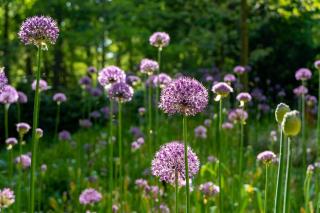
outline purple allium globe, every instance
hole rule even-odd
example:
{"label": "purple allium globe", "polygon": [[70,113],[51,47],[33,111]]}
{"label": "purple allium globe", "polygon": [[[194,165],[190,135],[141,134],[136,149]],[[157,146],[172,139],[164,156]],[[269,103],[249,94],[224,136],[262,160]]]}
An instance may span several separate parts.
{"label": "purple allium globe", "polygon": [[[175,174],[177,173],[178,182],[181,183],[185,182],[186,179],[185,174],[184,146],[184,144],[177,142],[171,142],[162,146],[153,159],[152,164],[151,170],[153,175],[159,177],[161,181],[164,181],[171,184],[175,184]],[[198,173],[200,164],[199,160],[196,154],[192,151],[190,147],[187,147],[187,151],[189,171],[189,178],[192,178]]]}
{"label": "purple allium globe", "polygon": [[87,72],[90,74],[93,74],[97,72],[97,70],[94,66],[90,66],[87,68]]}
{"label": "purple allium globe", "polygon": [[317,103],[317,98],[316,97],[311,95],[307,95],[306,98],[306,102],[307,106],[312,107],[316,105]]}
{"label": "purple allium globe", "polygon": [[315,68],[319,70],[320,70],[320,60],[316,60],[314,63]]}
{"label": "purple allium globe", "polygon": [[230,84],[231,83],[236,81],[236,77],[232,74],[227,74],[224,76],[224,80],[225,82]]}
{"label": "purple allium globe", "polygon": [[36,133],[36,138],[39,139],[43,137],[43,130],[40,128],[36,128],[36,132],[35,135]]}
{"label": "purple allium globe", "polygon": [[[45,91],[49,89],[48,85],[46,81],[42,79],[40,79],[39,82],[39,88],[40,92]],[[32,86],[32,90],[34,90],[35,92],[36,88],[36,80],[34,80],[31,86]]]}
{"label": "purple allium globe", "polygon": [[28,133],[31,128],[29,124],[27,123],[22,122],[17,124],[16,125],[16,129],[19,134],[19,135],[23,135],[27,133]]}
{"label": "purple allium globe", "polygon": [[92,126],[92,122],[88,119],[80,119],[79,122],[80,127],[85,128],[90,128]]}
{"label": "purple allium globe", "polygon": [[211,197],[216,195],[219,194],[220,190],[219,186],[215,185],[211,182],[207,182],[205,183],[204,183],[199,186],[199,190],[202,192],[205,197]]}
{"label": "purple allium globe", "polygon": [[22,24],[19,31],[18,35],[21,41],[26,45],[34,45],[38,47],[46,47],[48,43],[49,44],[55,44],[57,39],[59,35],[59,30],[57,26],[57,24],[51,17],[45,16],[34,16],[25,20]]}
{"label": "purple allium globe", "polygon": [[122,103],[131,101],[133,96],[134,92],[133,88],[127,84],[123,82],[119,82],[121,83],[116,83],[111,86],[108,92],[108,94],[110,98],[111,99]]}
{"label": "purple allium globe", "polygon": [[59,104],[63,102],[67,101],[67,98],[65,94],[63,93],[56,93],[55,95],[54,93],[53,100],[54,101],[58,103],[56,104]]}
{"label": "purple allium globe", "polygon": [[7,146],[7,149],[10,150],[12,149],[14,145],[18,144],[18,140],[16,138],[12,137],[8,138],[7,138],[5,142]]}
{"label": "purple allium globe", "polygon": [[81,86],[88,87],[91,85],[92,81],[90,77],[89,76],[86,76],[82,77],[79,81],[79,83]]}
{"label": "purple allium globe", "polygon": [[172,81],[171,77],[168,75],[164,73],[160,73],[159,75],[155,76],[153,80],[153,85],[155,86],[159,86],[157,87],[163,88]]}
{"label": "purple allium globe", "polygon": [[277,157],[272,151],[263,151],[265,152],[261,152],[259,155],[258,153],[257,160],[265,164],[269,164],[273,162]]}
{"label": "purple allium globe", "polygon": [[234,67],[233,72],[234,70],[234,73],[241,75],[245,73],[246,72],[246,68],[243,66],[237,65],[239,66]]}
{"label": "purple allium globe", "polygon": [[70,132],[66,130],[61,130],[63,131],[59,132],[59,137],[58,137],[60,141],[67,141],[71,140],[71,136]]}
{"label": "purple allium globe", "polygon": [[207,137],[207,128],[204,126],[200,125],[198,126],[194,129],[194,133],[196,138],[206,139]]}
{"label": "purple allium globe", "polygon": [[25,93],[24,93],[20,91],[18,91],[18,103],[23,104],[28,102],[28,98]]}
{"label": "purple allium globe", "polygon": [[239,93],[236,98],[240,103],[240,106],[243,107],[244,105],[252,100],[252,98],[250,94],[246,92],[241,92],[243,93]]}
{"label": "purple allium globe", "polygon": [[233,129],[234,125],[232,123],[228,122],[224,122],[222,125],[222,129],[228,130]]}
{"label": "purple allium globe", "polygon": [[147,186],[148,188],[148,184],[147,180],[143,179],[137,179],[136,181],[135,179],[135,184],[139,189],[143,189],[144,190]]}
{"label": "purple allium globe", "polygon": [[97,119],[101,117],[101,113],[98,111],[94,111],[90,113],[89,116],[90,118]]}
{"label": "purple allium globe", "polygon": [[138,112],[140,116],[143,116],[145,114],[146,110],[144,107],[139,107]]}
{"label": "purple allium globe", "polygon": [[47,170],[47,165],[46,164],[42,164],[40,168],[41,170],[41,172],[45,173]]}
{"label": "purple allium globe", "polygon": [[231,93],[233,92],[233,88],[228,84],[224,82],[221,82],[214,84],[211,91],[216,94],[215,101],[220,101],[221,98],[225,98],[226,97]]}
{"label": "purple allium globe", "polygon": [[18,164],[18,165],[22,167],[20,168],[26,169],[30,168],[31,164],[31,160],[30,156],[26,154],[22,154],[22,155],[17,157],[15,160],[16,164]]}
{"label": "purple allium globe", "polygon": [[1,93],[6,85],[7,85],[8,81],[7,77],[6,76],[4,71],[4,67],[3,67],[1,68],[0,69],[0,93]]}
{"label": "purple allium globe", "polygon": [[164,47],[165,47],[169,44],[170,40],[170,38],[168,34],[164,32],[156,32],[154,33],[150,36],[149,41],[151,45],[160,49],[160,50]]}
{"label": "purple allium globe", "polygon": [[238,108],[238,109],[231,110],[228,115],[228,120],[233,123],[240,123],[245,124],[248,117],[248,113],[244,110],[242,108]]}
{"label": "purple allium globe", "polygon": [[102,197],[101,193],[92,188],[87,188],[89,189],[85,189],[81,194],[79,198],[79,202],[83,205],[90,205],[96,203],[98,203],[102,198]]}
{"label": "purple allium globe", "polygon": [[305,95],[308,93],[308,89],[304,86],[302,85],[298,87],[293,90],[293,92],[296,96],[300,96]]}
{"label": "purple allium globe", "polygon": [[301,68],[296,71],[295,76],[296,80],[299,80],[304,81],[309,80],[312,76],[312,74],[310,70],[306,68]]}
{"label": "purple allium globe", "polygon": [[158,62],[154,61],[155,60],[146,59],[142,59],[142,61],[140,63],[140,71],[145,74],[149,75],[149,76],[156,72],[159,68],[159,66]]}
{"label": "purple allium globe", "polygon": [[137,76],[133,75],[130,75],[126,77],[126,83],[133,87],[134,87],[140,84],[141,83],[141,79]]}
{"label": "purple allium globe", "polygon": [[10,206],[15,202],[15,197],[14,193],[11,189],[7,188],[3,188],[5,189],[0,190],[0,209],[8,208]]}
{"label": "purple allium globe", "polygon": [[98,80],[101,86],[105,87],[106,88],[110,87],[111,85],[116,83],[125,82],[126,80],[126,75],[124,71],[118,67],[116,66],[108,66],[100,71],[98,75]]}
{"label": "purple allium globe", "polygon": [[0,92],[0,103],[5,104],[12,104],[17,102],[18,100],[18,93],[15,88],[9,85],[6,85],[3,90],[1,94]]}
{"label": "purple allium globe", "polygon": [[166,87],[162,89],[161,94],[159,107],[166,113],[171,115],[176,114],[180,114],[188,116],[193,116],[203,111],[208,103],[208,93],[205,87],[201,83],[194,79],[187,77],[181,77],[174,80],[169,83]]}

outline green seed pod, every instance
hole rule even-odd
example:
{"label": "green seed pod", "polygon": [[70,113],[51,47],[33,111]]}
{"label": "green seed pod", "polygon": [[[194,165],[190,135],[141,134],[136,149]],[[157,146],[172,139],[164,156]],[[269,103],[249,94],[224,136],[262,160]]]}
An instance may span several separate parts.
{"label": "green seed pod", "polygon": [[299,114],[300,114],[298,111],[294,110],[293,111],[286,113],[283,118],[282,125],[282,129],[285,135],[289,137],[298,135],[301,129],[301,120]]}
{"label": "green seed pod", "polygon": [[282,123],[284,115],[288,112],[290,112],[290,107],[287,105],[283,103],[279,103],[281,104],[278,104],[276,109],[275,114],[276,121],[280,124]]}

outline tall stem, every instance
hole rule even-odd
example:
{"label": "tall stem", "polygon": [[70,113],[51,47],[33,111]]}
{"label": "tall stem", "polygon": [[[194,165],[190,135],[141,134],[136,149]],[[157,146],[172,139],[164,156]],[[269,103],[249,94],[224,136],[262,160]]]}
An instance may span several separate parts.
{"label": "tall stem", "polygon": [[[10,181],[12,179],[13,169],[13,150],[11,149],[12,150],[8,150],[8,177]],[[8,139],[9,135],[8,130],[8,113],[10,105],[11,104],[5,104],[4,107],[4,119],[5,125],[4,123],[5,127],[5,139]]]}
{"label": "tall stem", "polygon": [[266,173],[265,186],[265,190],[264,205],[264,213],[267,213],[267,209],[268,195],[268,164],[266,164],[265,173]]}
{"label": "tall stem", "polygon": [[5,104],[4,107],[4,119],[5,133],[5,139],[7,139],[9,134],[8,133],[8,111],[10,106],[9,104]]}
{"label": "tall stem", "polygon": [[33,118],[32,139],[32,159],[31,163],[30,184],[30,198],[29,209],[29,213],[33,213],[35,209],[34,210],[35,196],[35,182],[36,176],[35,178],[36,162],[37,149],[36,130],[37,126],[38,128],[39,110],[39,100],[40,92],[39,88],[40,74],[41,51],[41,47],[38,47],[37,71],[36,76],[36,87],[34,101]]}
{"label": "tall stem", "polygon": [[222,99],[220,99],[219,102],[219,115],[217,121],[216,133],[217,137],[217,155],[219,164],[218,165],[218,179],[220,191],[219,196],[219,204],[220,212],[223,212],[223,207],[222,203],[223,197],[222,183],[221,176],[222,171],[221,168],[222,161],[221,144],[221,135],[222,117]]}
{"label": "tall stem", "polygon": [[189,213],[190,211],[190,198],[189,179],[189,175],[188,160],[188,156],[187,139],[187,118],[184,114],[183,119],[183,133],[184,149],[185,167],[186,185],[186,202],[187,204],[186,213]]}
{"label": "tall stem", "polygon": [[21,121],[21,107],[20,103],[17,103],[17,118],[19,124]]}
{"label": "tall stem", "polygon": [[179,172],[175,171],[175,202],[176,200],[175,205],[175,213],[178,213],[178,173]]}
{"label": "tall stem", "polygon": [[56,117],[55,132],[55,140],[57,140],[58,133],[58,129],[60,121],[60,103],[58,103],[57,106]]}
{"label": "tall stem", "polygon": [[284,194],[284,201],[283,212],[285,213],[289,212],[289,202],[290,186],[289,188],[290,181],[290,177],[291,171],[290,173],[291,167],[291,142],[290,137],[288,137],[287,146],[287,159],[286,170]]}
{"label": "tall stem", "polygon": [[113,188],[113,101],[110,98],[109,120],[109,157],[109,189],[110,195],[109,204],[109,208],[108,206],[109,211],[107,212],[111,212],[112,210],[112,202],[113,198],[112,194]]}
{"label": "tall stem", "polygon": [[[306,151],[307,148],[306,144],[306,140],[305,123],[305,95],[303,94],[301,98],[301,109],[302,113],[301,115],[302,121],[302,125],[301,129],[302,133],[302,138],[303,154],[303,171],[305,171],[306,167],[306,160],[307,156]],[[302,81],[303,85],[305,85],[305,81]]]}
{"label": "tall stem", "polygon": [[305,204],[305,212],[308,213],[310,212],[309,208],[309,204],[310,196],[309,197],[310,191],[310,184],[312,176],[312,173],[308,173],[308,170],[307,173],[304,184],[304,188]]}
{"label": "tall stem", "polygon": [[[123,193],[123,166],[122,149],[122,105],[120,101],[118,103],[118,135],[119,157],[119,177],[120,195],[120,201],[122,201],[124,200]],[[122,205],[120,205],[121,207],[122,209]]]}
{"label": "tall stem", "polygon": [[320,98],[320,70],[318,70],[318,103],[317,118],[317,143],[318,153],[317,151],[318,155],[318,159],[320,156],[320,100],[319,102]]}
{"label": "tall stem", "polygon": [[[16,212],[20,212],[21,208],[20,206],[21,204],[21,184],[22,172],[22,168],[20,164],[16,164],[18,165],[18,176],[17,193],[17,201]],[[19,157],[21,157],[22,153],[22,148],[23,136],[21,133],[19,136]]]}
{"label": "tall stem", "polygon": [[151,157],[152,155],[153,150],[152,148],[153,144],[152,143],[152,131],[153,133],[152,128],[152,89],[151,82],[149,82],[148,89],[148,133],[149,145],[148,143],[149,149],[149,153]]}
{"label": "tall stem", "polygon": [[280,151],[279,158],[279,163],[277,175],[276,191],[274,209],[274,213],[276,213],[280,212],[281,206],[282,189],[283,185],[283,175],[285,159],[284,158],[284,135],[282,130],[279,126],[280,132],[280,146],[279,153]]}
{"label": "tall stem", "polygon": [[243,165],[243,157],[244,135],[244,125],[241,121],[240,126],[240,142],[239,159],[239,184],[238,201],[239,209],[241,209],[241,203],[242,205],[241,198],[242,184],[242,173],[243,173],[242,169]]}
{"label": "tall stem", "polygon": [[[160,86],[158,81],[158,85],[156,85],[156,91],[155,108],[155,140],[157,146],[159,142],[159,110],[158,108],[159,96],[160,91],[159,90]],[[161,54],[162,50],[160,47],[158,50],[158,57],[157,57],[159,68],[156,72],[157,76],[159,74],[161,66]]]}

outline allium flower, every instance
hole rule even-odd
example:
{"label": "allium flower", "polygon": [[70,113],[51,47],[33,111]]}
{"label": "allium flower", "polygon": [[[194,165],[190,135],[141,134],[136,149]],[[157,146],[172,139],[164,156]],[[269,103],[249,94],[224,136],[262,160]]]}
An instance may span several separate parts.
{"label": "allium flower", "polygon": [[295,74],[296,81],[297,80],[299,80],[304,81],[310,79],[312,76],[312,74],[310,70],[306,68],[301,68],[297,70]]}
{"label": "allium flower", "polygon": [[156,75],[153,75],[149,76],[147,80],[145,82],[146,87],[152,86],[150,87],[156,87],[157,85],[155,83]]}
{"label": "allium flower", "polygon": [[22,122],[17,124],[16,123],[17,131],[18,133],[22,135],[26,134],[27,133],[28,133],[31,128],[29,124]]}
{"label": "allium flower", "polygon": [[273,142],[277,141],[277,131],[273,130],[270,132],[270,140]]}
{"label": "allium flower", "polygon": [[23,169],[25,169],[30,168],[31,164],[31,159],[29,155],[23,154],[22,155],[16,158],[15,160],[16,164],[20,165]]}
{"label": "allium flower", "polygon": [[156,76],[154,76],[153,81],[153,85],[156,86],[160,86],[158,87],[163,88],[172,81],[171,77],[168,75],[164,73],[161,73]]}
{"label": "allium flower", "polygon": [[94,66],[90,66],[87,68],[87,72],[90,74],[96,73],[97,71],[97,70]]}
{"label": "allium flower", "polygon": [[37,128],[36,131],[36,138],[39,139],[43,137],[43,130],[41,128]]}
{"label": "allium flower", "polygon": [[307,95],[306,98],[306,104],[310,107],[312,107],[316,105],[317,103],[317,98],[316,97],[311,95]]}
{"label": "allium flower", "polygon": [[169,208],[166,204],[160,204],[159,209],[159,213],[170,213],[170,209]]}
{"label": "allium flower", "polygon": [[300,133],[301,127],[301,121],[300,116],[298,111],[294,110],[290,112],[288,112],[285,114],[281,125],[282,125],[282,129],[285,135],[289,137],[298,135]]}
{"label": "allium flower", "polygon": [[234,67],[233,71],[235,72],[233,73],[239,74],[240,74],[240,75],[245,73],[246,72],[246,68],[242,66],[238,65],[239,66]]}
{"label": "allium flower", "polygon": [[146,110],[144,107],[139,107],[138,111],[140,116],[143,116],[145,114]]}
{"label": "allium flower", "polygon": [[0,190],[0,209],[7,208],[15,202],[15,197],[14,193],[11,189],[7,188],[3,188],[5,189]]}
{"label": "allium flower", "polygon": [[314,64],[315,68],[320,70],[320,60],[318,60],[314,62]]}
{"label": "allium flower", "polygon": [[89,118],[97,119],[101,117],[101,115],[99,111],[94,111],[92,112],[91,112],[89,116],[91,117]]}
{"label": "allium flower", "polygon": [[69,131],[63,130],[59,133],[59,140],[63,141],[67,141],[71,140],[71,135]]}
{"label": "allium flower", "polygon": [[59,30],[57,26],[57,24],[51,17],[39,16],[33,16],[33,17],[26,19],[22,24],[19,31],[18,35],[21,41],[26,45],[34,45],[38,47],[46,47],[48,43],[49,44],[55,44],[59,34]]}
{"label": "allium flower", "polygon": [[54,93],[53,100],[54,101],[58,103],[56,104],[59,104],[63,102],[67,101],[67,98],[65,94],[63,93],[56,93],[55,95]]}
{"label": "allium flower", "polygon": [[98,75],[98,80],[101,86],[105,87],[106,88],[110,87],[111,85],[116,83],[125,82],[126,78],[126,76],[125,72],[118,67],[116,66],[108,66],[100,71]]}
{"label": "allium flower", "polygon": [[199,190],[203,193],[205,197],[209,197],[214,196],[218,194],[219,194],[220,190],[219,186],[214,185],[212,182],[208,182],[204,183],[199,186]]}
{"label": "allium flower", "polygon": [[271,151],[263,151],[265,152],[261,152],[259,155],[258,153],[257,160],[265,164],[269,164],[273,162],[275,158],[276,159],[277,158],[275,154]]}
{"label": "allium flower", "polygon": [[88,119],[80,119],[79,122],[80,127],[85,128],[90,128],[92,126],[92,122]]}
{"label": "allium flower", "polygon": [[236,98],[240,103],[240,107],[243,107],[246,103],[251,101],[252,99],[251,95],[249,93],[243,92],[241,93],[239,93]]}
{"label": "allium flower", "polygon": [[157,202],[158,202],[158,198],[160,194],[161,196],[163,193],[162,189],[161,191],[160,188],[157,186],[147,186],[145,189],[146,193],[153,199]]}
{"label": "allium flower", "polygon": [[142,59],[142,61],[140,63],[140,71],[145,74],[149,75],[149,76],[156,72],[159,68],[159,66],[158,62],[154,61],[155,60],[146,59]]}
{"label": "allium flower", "polygon": [[133,75],[130,75],[126,77],[126,83],[133,87],[134,87],[140,84],[141,83],[141,79],[137,76]]}
{"label": "allium flower", "polygon": [[145,141],[143,137],[139,137],[136,141],[139,145],[143,145],[145,142]]}
{"label": "allium flower", "polygon": [[47,170],[47,165],[46,164],[42,164],[40,168],[41,170],[41,172],[45,173]]}
{"label": "allium flower", "polygon": [[89,90],[90,94],[94,97],[98,97],[102,95],[103,93],[103,91],[98,87],[94,87],[96,88],[90,88]]}
{"label": "allium flower", "polygon": [[212,92],[216,94],[215,101],[220,101],[221,98],[225,98],[226,97],[232,92],[233,92],[233,88],[226,83],[224,82],[220,82],[215,84],[214,84],[212,88]]}
{"label": "allium flower", "polygon": [[194,129],[194,131],[195,137],[198,138],[206,139],[207,137],[207,131],[206,127],[205,127],[201,125],[197,127]]}
{"label": "allium flower", "polygon": [[241,122],[241,123],[245,124],[248,117],[248,113],[242,109],[241,108],[237,108],[239,109],[232,110],[229,112],[228,117],[229,121],[235,123]]}
{"label": "allium flower", "polygon": [[135,141],[131,143],[131,149],[133,152],[137,150],[141,147],[136,141]]}
{"label": "allium flower", "polygon": [[100,193],[94,189],[90,188],[89,188],[85,190],[81,193],[81,194],[79,198],[79,202],[83,205],[93,204],[99,202],[102,198],[102,197],[101,193]]}
{"label": "allium flower", "polygon": [[115,213],[119,211],[119,207],[117,205],[113,204],[112,207],[112,212]]}
{"label": "allium flower", "polygon": [[162,48],[167,46],[169,44],[170,40],[170,38],[168,34],[164,32],[156,32],[154,33],[153,33],[149,39],[149,41],[151,45],[156,47],[160,49],[162,49]]}
{"label": "allium flower", "polygon": [[108,107],[102,107],[100,110],[100,111],[104,117],[104,118],[108,119],[110,114],[110,111]]}
{"label": "allium flower", "polygon": [[315,166],[311,164],[309,165],[308,165],[306,173],[309,175],[313,173],[315,169]]}
{"label": "allium flower", "polygon": [[135,180],[135,186],[136,184],[139,189],[143,189],[144,190],[148,185],[148,184],[147,180],[143,179],[139,179]]}
{"label": "allium flower", "polygon": [[230,84],[231,83],[236,81],[236,77],[232,74],[226,74],[224,77],[224,81]]}
{"label": "allium flower", "polygon": [[[175,183],[175,174],[177,173],[179,183],[185,182],[186,177],[185,176],[185,171],[184,148],[184,144],[177,142],[172,142],[166,144],[162,146],[158,152],[156,153],[155,157],[152,162],[152,174],[160,178],[160,180],[173,184]],[[198,158],[194,152],[188,146],[187,151],[189,171],[189,178],[192,178],[198,173],[200,164]]]}
{"label": "allium flower", "polygon": [[305,95],[308,93],[308,89],[304,86],[302,85],[298,87],[293,90],[293,92],[296,96],[300,96]]}
{"label": "allium flower", "polygon": [[166,87],[162,89],[161,94],[159,107],[166,113],[171,114],[181,114],[189,116],[192,115],[192,116],[203,111],[208,103],[208,93],[204,86],[201,83],[194,79],[186,77],[181,77],[174,80],[169,83]]}
{"label": "allium flower", "polygon": [[[39,82],[39,88],[40,92],[45,91],[49,89],[48,85],[46,81],[42,79],[40,79]],[[32,84],[32,90],[34,90],[35,92],[36,88],[36,80],[34,80]]]}
{"label": "allium flower", "polygon": [[211,119],[205,119],[204,124],[206,127],[210,127],[212,122]]}
{"label": "allium flower", "polygon": [[233,124],[229,122],[226,122],[222,124],[222,129],[227,129],[225,130],[229,129],[233,129]]}
{"label": "allium flower", "polygon": [[26,94],[20,91],[18,91],[18,103],[23,104],[28,102],[28,98],[27,98]]}
{"label": "allium flower", "polygon": [[5,142],[7,146],[7,149],[9,150],[13,149],[11,148],[18,143],[18,140],[15,138],[13,137],[9,137],[11,138],[7,138]]}
{"label": "allium flower", "polygon": [[207,161],[210,163],[213,163],[218,162],[218,159],[214,156],[211,155],[207,157]]}
{"label": "allium flower", "polygon": [[9,85],[6,85],[3,90],[1,94],[0,92],[0,103],[5,104],[12,104],[18,101],[18,94],[15,88]]}
{"label": "allium flower", "polygon": [[109,96],[112,100],[115,100],[122,103],[131,101],[131,100],[133,96],[134,91],[132,87],[127,84],[123,82],[119,82],[121,83],[116,83],[112,85],[108,92]]}
{"label": "allium flower", "polygon": [[87,87],[91,85],[92,81],[90,77],[86,76],[82,77],[79,81],[79,84],[85,87]]}
{"label": "allium flower", "polygon": [[130,132],[134,137],[135,138],[143,137],[143,134],[139,127],[131,127],[130,130]]}
{"label": "allium flower", "polygon": [[8,81],[7,77],[6,76],[4,71],[4,67],[0,68],[0,94],[6,85],[7,85]]}
{"label": "allium flower", "polygon": [[288,112],[290,112],[290,107],[287,105],[283,103],[279,103],[281,104],[278,104],[276,109],[275,111],[275,115],[276,121],[279,123],[277,124],[281,124],[283,120],[284,115]]}

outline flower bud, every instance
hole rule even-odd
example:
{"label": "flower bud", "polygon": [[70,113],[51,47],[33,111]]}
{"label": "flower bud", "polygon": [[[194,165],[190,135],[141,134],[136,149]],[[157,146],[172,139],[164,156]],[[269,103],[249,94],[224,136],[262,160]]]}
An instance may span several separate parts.
{"label": "flower bud", "polygon": [[36,138],[38,139],[42,138],[43,134],[43,130],[41,128],[37,128],[36,131]]}
{"label": "flower bud", "polygon": [[280,124],[282,123],[284,115],[288,112],[290,112],[290,107],[287,105],[283,103],[279,103],[281,104],[278,104],[276,109],[275,114],[276,121]]}
{"label": "flower bud", "polygon": [[299,112],[295,110],[286,113],[283,118],[282,125],[282,129],[285,135],[291,137],[289,136],[294,136],[298,135],[301,129],[301,120],[299,114]]}

